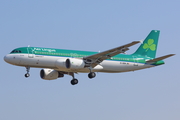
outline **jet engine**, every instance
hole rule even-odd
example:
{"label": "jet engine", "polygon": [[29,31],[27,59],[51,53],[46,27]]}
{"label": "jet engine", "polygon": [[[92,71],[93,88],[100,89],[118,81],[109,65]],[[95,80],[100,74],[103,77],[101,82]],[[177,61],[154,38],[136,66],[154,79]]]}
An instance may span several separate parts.
{"label": "jet engine", "polygon": [[40,72],[40,77],[45,80],[53,80],[59,78],[57,77],[61,77],[59,75],[59,72],[55,70],[51,69],[42,69]]}
{"label": "jet engine", "polygon": [[66,63],[66,68],[71,69],[78,69],[86,67],[85,66],[85,64],[83,60],[81,59],[73,58],[70,58],[66,59],[65,65]]}

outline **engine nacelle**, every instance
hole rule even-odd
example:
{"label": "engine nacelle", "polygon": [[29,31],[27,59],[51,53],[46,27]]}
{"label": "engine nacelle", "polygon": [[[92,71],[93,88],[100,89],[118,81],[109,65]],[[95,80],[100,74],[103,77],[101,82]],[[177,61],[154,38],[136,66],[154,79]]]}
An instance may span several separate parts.
{"label": "engine nacelle", "polygon": [[42,69],[40,72],[40,77],[45,80],[53,80],[58,78],[59,76],[59,75],[58,71],[51,69]]}
{"label": "engine nacelle", "polygon": [[83,60],[82,59],[72,58],[68,58],[66,61],[66,68],[71,69],[80,69],[85,67],[85,64]]}

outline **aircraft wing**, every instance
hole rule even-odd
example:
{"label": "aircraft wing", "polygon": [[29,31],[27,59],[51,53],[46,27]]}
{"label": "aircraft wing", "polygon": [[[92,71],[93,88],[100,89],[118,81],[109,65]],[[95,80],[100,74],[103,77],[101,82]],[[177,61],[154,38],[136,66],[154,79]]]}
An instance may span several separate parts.
{"label": "aircraft wing", "polygon": [[89,66],[93,68],[104,60],[107,59],[108,59],[118,54],[123,53],[128,50],[130,49],[128,47],[132,46],[138,43],[140,43],[140,41],[134,41],[128,44],[125,44],[125,45],[114,48],[103,52],[98,53],[93,55],[87,56],[83,58],[86,63],[90,65]]}
{"label": "aircraft wing", "polygon": [[167,58],[175,55],[176,54],[171,54],[167,55],[160,57],[150,60],[146,61],[148,63],[153,63]]}

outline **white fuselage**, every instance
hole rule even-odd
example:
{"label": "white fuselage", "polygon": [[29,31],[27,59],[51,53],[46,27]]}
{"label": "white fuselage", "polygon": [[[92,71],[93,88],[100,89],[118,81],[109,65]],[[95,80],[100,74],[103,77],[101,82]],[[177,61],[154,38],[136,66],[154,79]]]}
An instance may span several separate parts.
{"label": "white fuselage", "polygon": [[[72,72],[76,72],[89,73],[89,69],[88,68],[74,69],[69,69],[65,67],[59,66],[59,62],[57,61],[63,61],[69,57],[67,57],[47,56],[31,54],[9,54],[4,57],[4,60],[8,63],[19,66],[31,67],[42,68],[47,68],[54,69],[58,71]],[[154,67],[154,65],[140,63],[132,62],[118,61],[108,60],[104,60],[104,61],[92,69],[93,72],[104,72],[113,73],[124,72],[133,71],[141,69],[149,68],[150,67]],[[62,62],[61,64],[65,64],[65,61],[64,63]]]}

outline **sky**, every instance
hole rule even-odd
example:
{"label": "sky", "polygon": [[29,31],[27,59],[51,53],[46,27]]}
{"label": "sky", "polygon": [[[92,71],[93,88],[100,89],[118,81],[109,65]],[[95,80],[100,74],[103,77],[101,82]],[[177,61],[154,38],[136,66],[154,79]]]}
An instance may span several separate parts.
{"label": "sky", "polygon": [[[165,0],[151,0],[151,1],[137,0],[71,0],[0,0],[0,49],[1,47],[0,58],[1,73],[0,82],[0,120],[7,120],[70,120],[121,120],[119,119],[128,120],[180,120],[180,78],[178,74],[180,69],[178,63],[180,59],[179,53],[180,37],[180,13],[179,0],[163,1]],[[72,86],[70,83],[72,77],[66,75],[65,77],[50,81],[42,80],[39,74],[41,68],[31,68],[30,72],[31,76],[25,79],[26,68],[15,66],[6,63],[3,59],[5,55],[11,52],[15,48],[28,46],[66,49],[94,51],[103,51],[126,44],[135,40],[142,40],[148,35],[151,30],[161,30],[157,53],[157,57],[173,53],[177,55],[165,60],[165,65],[133,72],[121,73],[98,73],[94,79],[89,79],[85,73],[80,73],[75,76],[79,81],[78,85]],[[138,48],[139,44],[130,48],[127,54],[132,54]]]}

